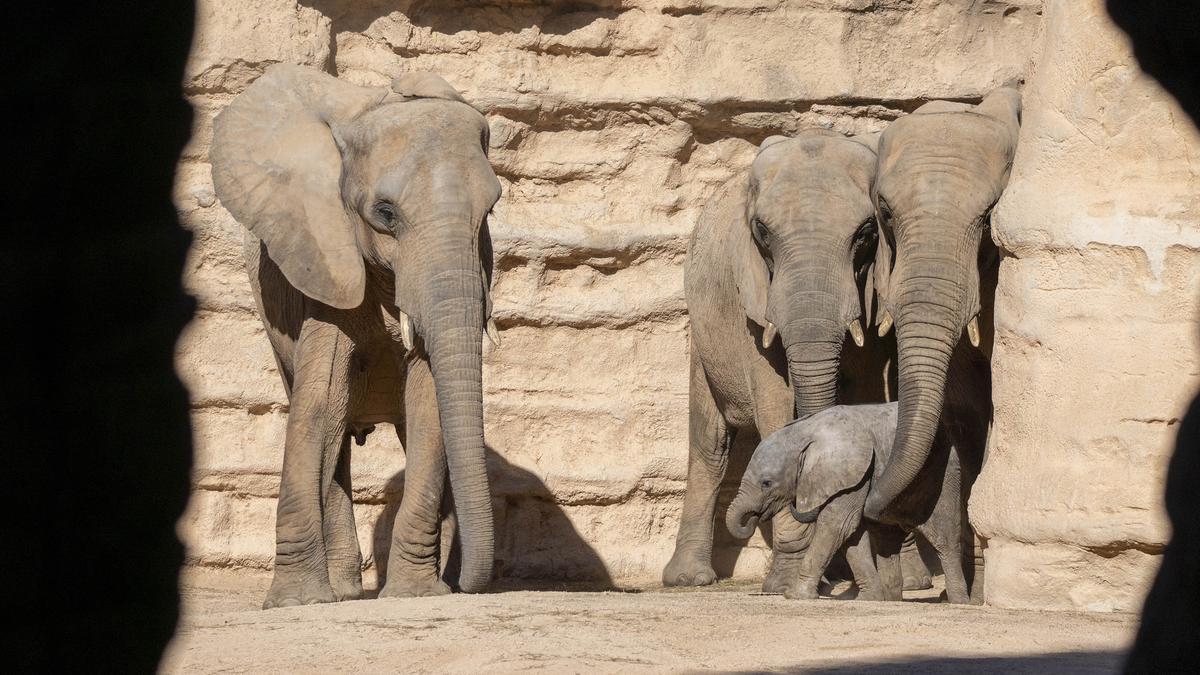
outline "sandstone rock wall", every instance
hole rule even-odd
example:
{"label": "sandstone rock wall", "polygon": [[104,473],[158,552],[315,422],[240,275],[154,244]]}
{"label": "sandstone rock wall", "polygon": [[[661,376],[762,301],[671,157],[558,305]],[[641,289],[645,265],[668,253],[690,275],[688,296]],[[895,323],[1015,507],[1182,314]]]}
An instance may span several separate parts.
{"label": "sandstone rock wall", "polygon": [[1024,93],[1025,115],[1011,182],[993,217],[994,238],[1004,251],[996,307],[997,342],[994,359],[994,426],[984,472],[972,498],[971,519],[988,539],[986,594],[989,603],[1015,607],[1138,610],[1170,531],[1161,505],[1164,474],[1179,420],[1200,383],[1196,301],[1200,287],[1200,136],[1170,97],[1137,68],[1124,35],[1111,25],[1101,0],[1048,0],[1042,52]]}
{"label": "sandstone rock wall", "polygon": [[[382,84],[405,70],[436,70],[488,114],[492,129],[491,157],[505,191],[491,224],[497,252],[496,311],[504,346],[485,355],[485,405],[498,517],[498,554],[504,575],[639,582],[655,580],[670,553],[682,499],[686,464],[687,334],[681,267],[686,238],[708,193],[752,159],[754,145],[767,136],[815,124],[849,132],[872,132],[931,98],[974,99],[1026,71],[1041,29],[1041,0],[642,0],[583,2],[200,0],[197,35],[185,86],[197,113],[195,135],[179,165],[176,202],[196,238],[186,282],[200,302],[200,314],[179,344],[179,368],[192,392],[197,450],[194,500],[183,526],[194,565],[267,568],[272,562],[274,514],[287,405],[246,281],[241,256],[241,229],[214,198],[207,159],[212,117],[272,62],[303,62],[361,84]],[[369,565],[386,549],[387,525],[403,483],[404,457],[392,431],[381,427],[355,455],[353,468],[360,538]],[[765,559],[762,541],[736,548],[718,527],[718,566],[723,573],[759,574]],[[1129,283],[1142,283],[1136,253],[1128,253]],[[1157,316],[1180,326],[1191,317],[1178,312]],[[1183,275],[1177,253],[1161,269]],[[1180,333],[1172,333],[1175,349],[1191,345]]]}

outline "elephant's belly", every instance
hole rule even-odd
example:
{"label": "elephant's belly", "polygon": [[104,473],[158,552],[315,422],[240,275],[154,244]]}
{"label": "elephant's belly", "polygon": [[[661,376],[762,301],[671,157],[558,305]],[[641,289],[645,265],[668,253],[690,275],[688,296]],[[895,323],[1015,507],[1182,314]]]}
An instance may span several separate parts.
{"label": "elephant's belly", "polygon": [[402,406],[404,387],[404,379],[400,365],[389,345],[382,345],[366,351],[359,373],[360,380],[359,387],[360,394],[352,412],[352,422],[359,426],[366,426],[383,422],[397,424],[402,423]]}

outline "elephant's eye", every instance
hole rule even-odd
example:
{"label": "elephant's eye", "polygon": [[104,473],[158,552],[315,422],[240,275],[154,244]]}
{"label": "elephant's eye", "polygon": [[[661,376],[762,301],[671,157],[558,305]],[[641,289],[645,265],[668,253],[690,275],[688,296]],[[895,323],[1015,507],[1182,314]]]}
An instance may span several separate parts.
{"label": "elephant's eye", "polygon": [[392,225],[396,218],[396,212],[394,207],[389,202],[381,201],[376,203],[373,209],[376,217],[385,224]]}
{"label": "elephant's eye", "polygon": [[890,225],[892,218],[892,212],[889,206],[881,197],[878,201],[878,215],[879,225],[886,226]]}
{"label": "elephant's eye", "polygon": [[763,480],[761,483],[761,487],[765,489],[769,489],[772,485],[772,481],[768,480]]}
{"label": "elephant's eye", "polygon": [[755,237],[762,246],[767,247],[769,239],[769,231],[766,225],[760,219],[755,218],[753,222],[754,234]]}

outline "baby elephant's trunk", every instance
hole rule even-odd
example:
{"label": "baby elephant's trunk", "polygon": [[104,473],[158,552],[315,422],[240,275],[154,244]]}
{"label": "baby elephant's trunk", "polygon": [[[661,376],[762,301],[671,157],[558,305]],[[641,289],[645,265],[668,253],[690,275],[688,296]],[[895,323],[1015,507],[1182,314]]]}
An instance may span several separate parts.
{"label": "baby elephant's trunk", "polygon": [[756,502],[740,491],[738,496],[730,506],[726,516],[726,527],[733,537],[740,539],[748,539],[753,535],[761,515],[759,511],[755,508]]}

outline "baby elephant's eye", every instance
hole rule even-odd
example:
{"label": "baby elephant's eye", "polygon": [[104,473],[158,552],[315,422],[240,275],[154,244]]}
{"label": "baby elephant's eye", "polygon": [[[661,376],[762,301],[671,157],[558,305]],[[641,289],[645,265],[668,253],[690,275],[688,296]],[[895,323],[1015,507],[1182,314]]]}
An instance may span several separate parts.
{"label": "baby elephant's eye", "polygon": [[772,481],[768,480],[763,480],[761,484],[761,487],[765,489],[771,487],[772,485]]}

